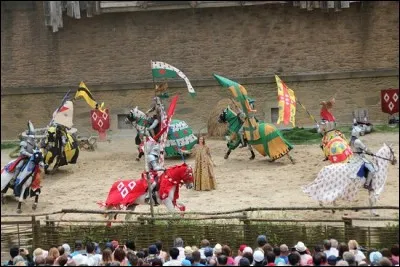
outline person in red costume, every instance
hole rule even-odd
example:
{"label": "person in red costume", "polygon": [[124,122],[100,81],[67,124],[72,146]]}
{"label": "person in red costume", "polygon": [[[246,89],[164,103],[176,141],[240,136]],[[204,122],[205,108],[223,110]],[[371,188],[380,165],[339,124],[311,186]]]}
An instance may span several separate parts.
{"label": "person in red costume", "polygon": [[335,122],[336,120],[332,113],[330,111],[335,103],[335,98],[330,99],[332,100],[327,101],[323,101],[319,104],[322,105],[320,112],[321,119],[330,122]]}

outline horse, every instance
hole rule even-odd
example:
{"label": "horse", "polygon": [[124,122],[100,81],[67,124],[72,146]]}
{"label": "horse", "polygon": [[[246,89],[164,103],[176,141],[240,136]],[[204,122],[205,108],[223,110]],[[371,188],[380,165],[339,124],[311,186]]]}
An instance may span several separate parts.
{"label": "horse", "polygon": [[[187,151],[190,155],[190,151],[197,142],[197,137],[193,133],[192,129],[189,127],[185,121],[177,120],[172,120],[169,127],[168,131],[167,140],[165,144],[164,151],[167,157],[179,156],[182,150]],[[125,123],[132,124],[138,133],[137,137],[135,139],[136,145],[140,146],[139,147],[139,155],[142,150],[143,138],[140,137],[152,123],[151,118],[146,115],[143,111],[139,110],[137,106],[130,111],[125,120]],[[159,125],[161,124],[159,121]]]}
{"label": "horse", "polygon": [[[360,178],[355,175],[359,172],[360,168],[364,168],[364,162],[360,159],[353,162],[332,164],[322,168],[313,182],[303,187],[302,190],[313,199],[319,202],[320,206],[323,206],[323,203],[332,203],[336,206],[336,200],[343,199],[351,202],[365,182],[365,177]],[[369,191],[369,202],[371,209],[370,211],[373,216],[379,216],[373,208],[384,188],[386,182],[389,162],[394,166],[397,162],[392,146],[384,144],[373,157],[373,161],[377,168],[376,176],[372,180],[372,189],[374,190]]]}
{"label": "horse", "polygon": [[[46,174],[55,172],[57,168],[69,164],[76,164],[79,154],[79,145],[76,136],[66,131],[67,141],[63,148],[65,153],[65,157],[60,156],[61,149],[58,140],[59,137],[55,126],[52,126],[48,129],[46,138],[42,140],[42,152],[44,156],[45,168],[45,172]],[[54,163],[51,171],[48,171],[49,167]]]}
{"label": "horse", "polygon": [[[289,151],[293,149],[293,146],[285,139],[277,128],[271,124],[263,122],[257,122],[254,117],[245,119],[243,124],[235,112],[228,106],[219,116],[219,123],[229,123],[229,129],[235,133],[236,138],[239,138],[238,134],[239,128],[243,125],[246,138],[248,140],[248,144],[255,148],[261,155],[270,157],[271,161],[274,161],[286,155],[294,165],[294,159],[289,155]],[[225,158],[230,154],[231,149],[229,149]]]}
{"label": "horse", "polygon": [[[15,197],[20,199],[18,201],[17,213],[22,213],[21,206],[24,199],[26,199],[30,194],[30,198],[31,197],[35,196],[35,200],[32,209],[36,210],[40,193],[40,185],[41,173],[44,171],[40,168],[44,168],[43,155],[40,149],[35,148],[32,155],[26,163],[22,167],[17,177],[13,187]],[[22,158],[17,158],[6,165],[1,171],[1,198],[2,204],[5,204],[5,198],[4,196],[10,186],[9,182],[14,175],[15,167]]]}
{"label": "horse", "polygon": [[[185,184],[187,189],[193,188],[194,179],[193,176],[193,168],[185,163],[169,167],[159,178],[159,185],[156,190],[155,197],[157,202],[165,205],[170,212],[174,213],[177,211],[175,207],[182,211],[185,211],[185,206],[177,203],[179,196],[179,187]],[[97,203],[101,206],[105,206],[106,210],[114,209],[118,210],[125,209],[134,211],[137,205],[148,204],[145,200],[148,187],[148,183],[144,172],[141,179],[135,180],[120,180],[115,182],[110,189],[107,200],[102,203]],[[133,214],[126,214],[125,220],[129,220]],[[113,216],[112,214],[109,215],[109,220],[111,220]],[[115,214],[113,219],[116,219],[118,214]],[[153,179],[149,182],[152,183]]]}

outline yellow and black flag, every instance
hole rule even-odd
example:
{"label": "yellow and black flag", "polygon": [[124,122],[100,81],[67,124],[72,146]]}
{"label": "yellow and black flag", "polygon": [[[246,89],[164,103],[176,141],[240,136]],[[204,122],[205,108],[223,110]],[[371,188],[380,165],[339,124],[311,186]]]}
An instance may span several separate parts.
{"label": "yellow and black flag", "polygon": [[87,103],[91,108],[96,109],[96,108],[102,111],[104,111],[104,102],[100,105],[96,102],[93,96],[89,90],[84,83],[85,82],[81,82],[77,91],[74,98],[75,100],[79,98],[80,97],[84,98]]}

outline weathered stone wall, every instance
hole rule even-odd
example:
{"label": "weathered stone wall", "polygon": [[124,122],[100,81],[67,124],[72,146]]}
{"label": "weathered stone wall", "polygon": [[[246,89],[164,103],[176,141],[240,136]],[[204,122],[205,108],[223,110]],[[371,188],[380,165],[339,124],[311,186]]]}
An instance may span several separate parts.
{"label": "weathered stone wall", "polygon": [[[165,61],[181,69],[191,80],[211,78],[212,72],[228,77],[254,77],[270,75],[278,71],[283,74],[353,71],[358,70],[399,69],[398,2],[365,2],[357,3],[337,13],[325,13],[320,10],[310,12],[287,5],[272,5],[243,7],[105,14],[91,18],[73,19],[65,17],[63,29],[54,35],[44,24],[42,2],[37,2],[34,10],[1,10],[1,87],[2,91],[1,108],[1,139],[13,138],[26,127],[25,121],[29,119],[41,126],[46,125],[64,93],[50,93],[22,95],[9,95],[26,89],[56,86],[74,90],[82,79],[89,85],[114,85],[151,80],[150,60]],[[368,108],[372,121],[384,121],[388,116],[380,112],[380,89],[399,88],[398,77],[386,77],[299,82],[288,83],[306,107],[318,118],[318,101],[337,93],[336,117],[342,122],[350,122],[353,108]],[[184,88],[176,89],[182,94],[179,103],[176,118],[184,119],[195,128],[205,125],[208,112],[219,99],[229,96],[225,88],[211,87],[196,87],[197,99],[190,99]],[[106,102],[113,112],[113,129],[116,130],[116,114],[123,113],[136,104],[143,110],[149,106],[153,93],[151,89],[93,92],[96,98]],[[270,108],[276,105],[276,84],[254,85],[245,85],[252,97],[256,98],[260,117],[270,120]],[[80,129],[90,129],[89,108],[81,99],[75,106],[75,124]],[[298,106],[298,124],[313,124],[304,118],[305,113]]]}

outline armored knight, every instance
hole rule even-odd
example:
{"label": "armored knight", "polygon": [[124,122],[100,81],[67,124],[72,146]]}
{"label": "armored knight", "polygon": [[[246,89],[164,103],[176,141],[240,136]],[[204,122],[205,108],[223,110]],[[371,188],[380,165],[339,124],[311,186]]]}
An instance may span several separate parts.
{"label": "armored knight", "polygon": [[[244,126],[242,125],[238,132],[239,135],[241,140],[241,145],[238,147],[241,148],[246,147],[247,145],[247,141],[244,134]],[[255,110],[255,104],[254,106],[255,100],[247,97],[247,99],[249,103],[252,110]],[[243,112],[239,112],[237,116],[238,116],[239,120],[244,121],[245,117],[244,113]],[[257,118],[256,121],[258,121]]]}
{"label": "armored knight", "polygon": [[159,97],[155,97],[153,106],[147,111],[146,110],[146,115],[147,115],[151,112],[157,112],[151,117],[152,121],[152,124],[147,129],[149,130],[153,137],[154,137],[157,131],[155,130],[158,129],[162,119],[162,115],[164,108],[160,98]]}
{"label": "armored knight", "polygon": [[353,128],[351,134],[351,138],[350,145],[354,154],[352,161],[352,162],[361,160],[362,162],[363,160],[363,166],[368,169],[370,173],[367,175],[365,185],[364,183],[364,188],[370,190],[372,190],[371,183],[373,178],[375,178],[376,172],[376,171],[372,162],[368,160],[365,156],[365,154],[373,154],[359,138],[360,134],[360,130],[357,126],[353,126]]}
{"label": "armored knight", "polygon": [[58,124],[56,128],[56,135],[58,143],[60,149],[60,153],[61,157],[67,158],[65,156],[65,154],[64,149],[67,142],[67,134],[65,126],[61,125]]}
{"label": "armored knight", "polygon": [[33,154],[36,145],[34,133],[34,129],[32,124],[29,120],[28,125],[27,137],[26,139],[21,141],[19,145],[20,146],[20,150],[19,152],[20,156],[20,160],[16,166],[15,172],[14,175],[10,181],[10,186],[13,187],[16,179],[21,169]]}
{"label": "armored knight", "polygon": [[[165,171],[166,169],[159,164],[160,145],[156,142],[152,140],[146,142],[145,147],[145,153],[147,153],[147,165],[149,172],[154,174],[154,181],[151,185],[151,189],[152,195],[154,190],[158,184],[158,176],[157,172],[160,171]],[[150,196],[148,192],[147,193],[145,197],[145,201],[148,202],[150,201]]]}

